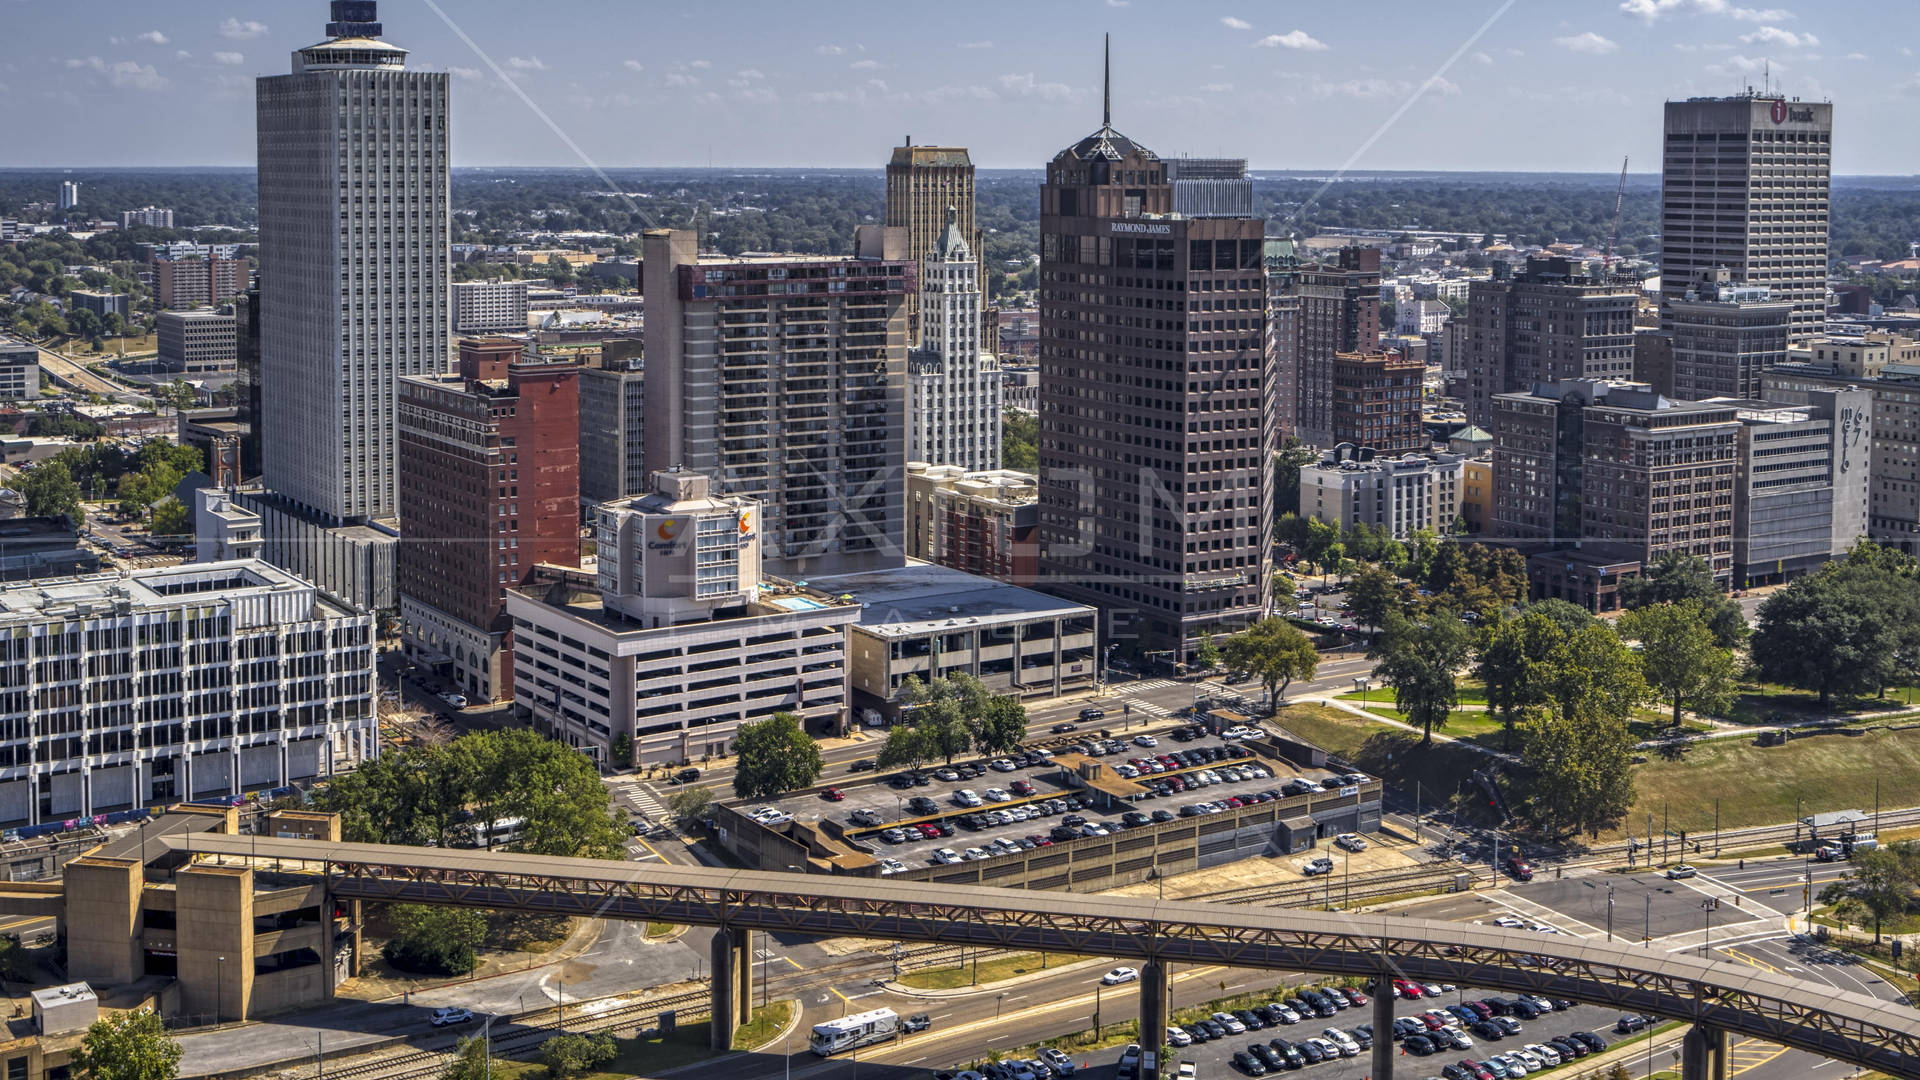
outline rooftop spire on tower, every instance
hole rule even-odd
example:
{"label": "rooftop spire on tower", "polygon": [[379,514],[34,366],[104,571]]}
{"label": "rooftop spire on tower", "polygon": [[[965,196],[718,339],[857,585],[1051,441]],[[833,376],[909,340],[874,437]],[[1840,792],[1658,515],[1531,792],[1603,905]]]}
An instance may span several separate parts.
{"label": "rooftop spire on tower", "polygon": [[1109,32],[1105,37],[1105,42],[1103,52],[1103,127],[1111,127],[1111,91],[1110,38]]}

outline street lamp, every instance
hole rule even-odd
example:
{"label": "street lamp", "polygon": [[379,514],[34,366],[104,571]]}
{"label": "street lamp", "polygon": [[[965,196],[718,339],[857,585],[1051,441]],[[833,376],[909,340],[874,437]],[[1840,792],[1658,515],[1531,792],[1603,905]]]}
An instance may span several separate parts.
{"label": "street lamp", "polygon": [[1614,895],[1615,887],[1613,883],[1609,883],[1607,901],[1607,942],[1613,942],[1613,931],[1612,927],[1615,899]]}
{"label": "street lamp", "polygon": [[224,966],[226,959],[223,955],[217,958],[216,979],[216,997],[215,1024],[220,1023],[223,1011],[222,995],[223,997]]}
{"label": "street lamp", "polygon": [[1711,913],[1719,907],[1719,898],[1709,897],[1701,901],[1700,906],[1703,911],[1704,925],[1704,935],[1702,953],[1702,958],[1710,958],[1711,918]]}

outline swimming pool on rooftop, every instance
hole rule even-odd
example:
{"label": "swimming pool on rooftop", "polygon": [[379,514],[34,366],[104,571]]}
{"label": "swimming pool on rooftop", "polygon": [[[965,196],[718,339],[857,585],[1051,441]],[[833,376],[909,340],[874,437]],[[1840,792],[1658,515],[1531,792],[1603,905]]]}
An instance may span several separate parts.
{"label": "swimming pool on rooftop", "polygon": [[819,601],[803,597],[776,597],[771,600],[772,604],[785,610],[795,612],[825,610],[828,605]]}

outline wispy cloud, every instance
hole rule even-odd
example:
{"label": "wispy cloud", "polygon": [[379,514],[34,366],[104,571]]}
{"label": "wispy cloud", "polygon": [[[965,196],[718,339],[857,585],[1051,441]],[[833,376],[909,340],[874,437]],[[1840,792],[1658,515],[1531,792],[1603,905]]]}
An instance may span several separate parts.
{"label": "wispy cloud", "polygon": [[1811,33],[1797,33],[1773,26],[1762,26],[1754,31],[1740,36],[1739,41],[1748,44],[1775,44],[1788,48],[1817,47],[1819,43],[1817,37]]}
{"label": "wispy cloud", "polygon": [[164,45],[169,44],[171,39],[159,30],[152,30],[137,35],[135,40],[152,45]]}
{"label": "wispy cloud", "polygon": [[703,70],[712,68],[712,61],[705,59],[696,59],[689,62],[688,66],[694,69]]}
{"label": "wispy cloud", "polygon": [[1769,68],[1777,74],[1788,70],[1786,65],[1764,58],[1755,58],[1742,55],[1732,55],[1721,61],[1703,66],[1703,70],[1706,74],[1716,77],[1723,78],[1735,75],[1749,75]]}
{"label": "wispy cloud", "polygon": [[144,65],[131,61],[106,62],[96,55],[83,58],[66,59],[63,63],[67,69],[88,71],[100,77],[116,88],[132,88],[147,91],[164,90],[171,82],[151,65]]}
{"label": "wispy cloud", "polygon": [[836,44],[824,44],[816,47],[815,52],[821,55],[834,56],[842,55],[845,51],[843,47]]}
{"label": "wispy cloud", "polygon": [[230,17],[220,24],[218,32],[221,36],[236,40],[248,40],[265,36],[269,29],[266,24],[252,20],[242,20]]}
{"label": "wispy cloud", "polygon": [[1002,93],[1009,97],[1026,98],[1037,98],[1051,102],[1059,102],[1075,100],[1082,96],[1080,92],[1062,83],[1056,82],[1039,82],[1032,73],[1001,75],[998,81]]}
{"label": "wispy cloud", "polygon": [[523,71],[542,71],[547,69],[547,65],[537,56],[522,57],[518,56],[508,57],[506,64],[511,69]]}
{"label": "wispy cloud", "polygon": [[645,69],[645,65],[636,59],[626,59],[622,61],[622,66],[629,71],[638,72],[643,72]]}
{"label": "wispy cloud", "polygon": [[880,62],[872,59],[862,59],[849,64],[849,68],[853,70],[871,70],[880,68],[882,66]]}
{"label": "wispy cloud", "polygon": [[1262,38],[1254,44],[1259,47],[1281,47],[1298,50],[1311,51],[1325,51],[1329,49],[1328,45],[1314,38],[1302,30],[1296,29],[1284,34],[1272,34]]}
{"label": "wispy cloud", "polygon": [[1230,83],[1209,83],[1198,88],[1201,93],[1214,94],[1233,92],[1234,84]]}
{"label": "wispy cloud", "polygon": [[1106,6],[1114,8],[1125,8],[1131,6],[1131,0],[1106,0]]}
{"label": "wispy cloud", "polygon": [[995,43],[991,40],[979,40],[958,43],[957,47],[963,49],[993,49]]}
{"label": "wispy cloud", "polygon": [[1761,9],[1741,7],[1724,0],[1623,0],[1619,7],[1622,12],[1651,23],[1663,15],[1685,10],[1702,14],[1726,16],[1739,21],[1758,22],[1777,22],[1792,18],[1794,14],[1783,9]]}
{"label": "wispy cloud", "polygon": [[1221,19],[1221,23],[1228,28],[1242,31],[1252,29],[1252,24],[1242,19],[1232,16],[1226,16]]}
{"label": "wispy cloud", "polygon": [[245,58],[242,53],[229,51],[217,51],[212,54],[214,60],[222,65],[237,66],[244,64]]}
{"label": "wispy cloud", "polygon": [[1487,53],[1483,51],[1477,51],[1471,54],[1471,58],[1477,63],[1487,66],[1491,66],[1494,62],[1493,58]]}
{"label": "wispy cloud", "polygon": [[1574,52],[1592,55],[1605,55],[1618,51],[1618,43],[1592,31],[1586,31],[1579,34],[1554,38],[1552,43]]}
{"label": "wispy cloud", "polygon": [[484,77],[484,73],[477,68],[457,66],[450,66],[448,70],[449,74],[456,78],[467,81],[481,81]]}

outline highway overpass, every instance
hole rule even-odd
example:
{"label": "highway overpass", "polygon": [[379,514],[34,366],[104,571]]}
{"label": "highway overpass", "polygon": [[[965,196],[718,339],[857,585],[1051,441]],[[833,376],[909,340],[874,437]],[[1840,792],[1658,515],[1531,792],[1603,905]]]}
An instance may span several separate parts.
{"label": "highway overpass", "polygon": [[[1166,1018],[1169,964],[1211,964],[1341,975],[1401,977],[1563,997],[1695,1024],[1682,1065],[1689,1080],[1724,1077],[1729,1033],[1756,1037],[1913,1080],[1920,1080],[1920,1011],[1812,982],[1724,961],[1484,926],[1400,918],[977,887],[963,889],[871,879],[624,863],[503,853],[259,838],[202,833],[168,837],[162,842],[201,863],[250,868],[260,874],[320,876],[335,899],[452,905],[717,927],[713,949],[715,1042],[730,1046],[732,1023],[749,1010],[753,931],[853,937],[1117,957],[1142,967],[1142,1031],[1159,1030]],[[1394,1060],[1393,1042],[1375,1041],[1373,1079],[1390,1080]],[[1376,1031],[1391,1026],[1391,994],[1376,994]]]}

